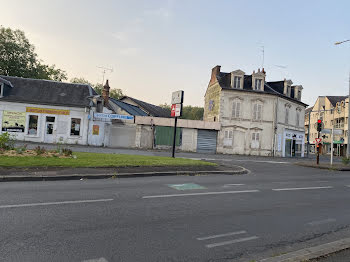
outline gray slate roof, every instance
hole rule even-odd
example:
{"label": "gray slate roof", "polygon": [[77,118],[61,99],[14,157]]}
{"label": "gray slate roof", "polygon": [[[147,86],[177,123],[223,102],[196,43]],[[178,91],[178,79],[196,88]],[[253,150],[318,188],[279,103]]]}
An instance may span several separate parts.
{"label": "gray slate roof", "polygon": [[[220,72],[220,73],[217,77],[219,84],[220,85],[222,89],[230,90],[243,91],[247,91],[252,92],[261,93],[261,91],[257,91],[252,88],[252,76],[250,75],[244,75],[243,89],[232,89],[231,86],[231,73]],[[307,105],[300,101],[291,97],[286,96],[283,94],[284,88],[284,81],[273,81],[271,82],[265,82],[264,89],[264,93],[268,93],[277,95],[286,99],[303,105],[303,106],[307,106]],[[292,91],[294,94],[294,89],[292,86]]]}
{"label": "gray slate roof", "polygon": [[337,102],[345,101],[344,100],[348,97],[346,96],[326,96],[334,108],[336,106]]}
{"label": "gray slate roof", "polygon": [[76,107],[85,107],[89,106],[89,100],[87,97],[96,93],[89,85],[68,83],[46,80],[24,78],[0,75],[0,81],[7,81],[13,86],[7,89],[7,91],[1,99],[0,97],[0,101],[5,101],[25,103],[49,105],[67,106]]}
{"label": "gray slate roof", "polygon": [[110,103],[114,103],[115,104],[125,111],[131,115],[136,116],[147,116],[149,115],[138,107],[121,101],[113,98],[109,98]]}
{"label": "gray slate roof", "polygon": [[128,98],[137,104],[137,105],[148,113],[148,115],[156,117],[170,117],[170,111],[164,108],[151,104],[145,102],[128,96],[125,96],[120,99],[121,100],[125,99],[123,98]]}

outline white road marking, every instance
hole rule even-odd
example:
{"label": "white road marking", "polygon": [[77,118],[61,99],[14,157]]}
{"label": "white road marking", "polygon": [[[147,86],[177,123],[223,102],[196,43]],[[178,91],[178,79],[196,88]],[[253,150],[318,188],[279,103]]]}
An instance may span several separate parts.
{"label": "white road marking", "polygon": [[103,258],[92,259],[82,261],[84,262],[109,262],[104,258],[102,257]]}
{"label": "white road marking", "polygon": [[290,162],[275,161],[271,161],[257,160],[245,160],[231,159],[234,161],[249,162],[265,163],[281,164],[289,164]]}
{"label": "white road marking", "polygon": [[226,184],[222,187],[238,186],[242,186],[246,184]]}
{"label": "white road marking", "polygon": [[207,195],[212,195],[227,194],[231,194],[246,193],[250,193],[261,192],[258,190],[245,190],[241,191],[228,191],[210,192],[195,193],[179,194],[161,195],[145,196],[141,197],[144,199],[155,198],[160,198],[177,197],[188,196]]}
{"label": "white road marking", "polygon": [[88,203],[103,202],[112,201],[115,199],[97,199],[93,200],[78,200],[70,201],[52,202],[35,203],[23,204],[4,205],[0,205],[0,209],[10,208],[25,207],[41,206],[56,205],[71,204]]}
{"label": "white road marking", "polygon": [[323,189],[329,189],[334,187],[332,186],[325,186],[323,187],[310,187],[294,188],[287,188],[271,189],[274,191],[288,191],[303,190],[308,190]]}
{"label": "white road marking", "polygon": [[251,236],[253,237],[249,237],[237,239],[229,241],[222,242],[210,244],[206,245],[207,248],[211,248],[220,246],[232,244],[237,243],[253,240],[260,238],[256,236]]}
{"label": "white road marking", "polygon": [[336,219],[332,218],[328,218],[330,219],[318,220],[320,221],[313,221],[306,224],[312,226],[320,225],[328,223],[336,222]]}
{"label": "white road marking", "polygon": [[202,240],[206,240],[216,238],[235,235],[242,234],[248,233],[245,231],[238,231],[236,232],[232,232],[221,234],[215,235],[204,237],[196,238],[196,239],[201,241]]}

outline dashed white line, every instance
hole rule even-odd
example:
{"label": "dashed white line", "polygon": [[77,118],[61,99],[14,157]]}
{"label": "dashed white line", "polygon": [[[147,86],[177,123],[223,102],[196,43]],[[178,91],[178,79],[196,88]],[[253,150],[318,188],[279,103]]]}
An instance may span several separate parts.
{"label": "dashed white line", "polygon": [[244,234],[248,232],[244,231],[238,231],[236,232],[232,232],[221,234],[215,235],[204,237],[197,238],[195,239],[202,241],[200,240],[205,240],[217,238],[223,237],[236,235],[240,234]]}
{"label": "dashed white line", "polygon": [[322,220],[314,221],[307,223],[307,225],[314,226],[321,225],[329,223],[336,222],[336,219],[332,218],[327,219]]}
{"label": "dashed white line", "polygon": [[249,237],[237,239],[229,241],[227,241],[216,243],[206,245],[207,248],[211,248],[220,246],[232,244],[237,243],[253,240],[260,238],[256,236],[251,236],[253,237]]}
{"label": "dashed white line", "polygon": [[25,207],[44,206],[55,205],[74,204],[86,203],[105,202],[112,201],[115,199],[96,199],[94,200],[78,200],[70,201],[52,202],[33,203],[26,204],[22,204],[4,205],[0,205],[0,209],[11,208]]}
{"label": "dashed white line", "polygon": [[309,190],[324,189],[329,189],[334,187],[332,186],[325,186],[323,187],[308,187],[292,188],[285,188],[271,189],[274,191],[288,191],[303,190]]}
{"label": "dashed white line", "polygon": [[93,259],[85,260],[82,262],[108,262],[105,258],[101,257],[103,258],[99,258]]}
{"label": "dashed white line", "polygon": [[144,199],[157,198],[161,198],[178,197],[190,196],[209,195],[215,195],[226,194],[230,194],[249,193],[253,193],[260,192],[260,190],[243,190],[241,191],[228,191],[210,192],[195,193],[179,194],[161,195],[143,196],[142,198]]}
{"label": "dashed white line", "polygon": [[226,184],[222,187],[226,187],[237,186],[242,186],[246,184]]}

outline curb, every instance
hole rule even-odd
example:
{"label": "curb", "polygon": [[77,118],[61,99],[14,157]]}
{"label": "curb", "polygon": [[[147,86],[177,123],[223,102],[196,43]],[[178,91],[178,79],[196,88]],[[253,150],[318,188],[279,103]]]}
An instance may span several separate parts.
{"label": "curb", "polygon": [[327,255],[350,248],[350,238],[346,238],[340,240],[316,246],[309,248],[302,249],[294,252],[289,253],[276,257],[263,259],[258,262],[298,262],[307,261],[311,259],[315,259]]}
{"label": "curb", "polygon": [[324,169],[328,170],[341,171],[350,171],[350,167],[344,167],[330,166],[326,166],[318,165],[320,166],[315,165],[311,165],[298,162],[296,162],[295,165],[306,167],[313,168]]}
{"label": "curb", "polygon": [[204,175],[214,174],[233,175],[241,175],[250,173],[247,169],[241,167],[241,170],[233,171],[226,170],[222,171],[176,171],[154,172],[132,173],[120,173],[98,174],[93,174],[89,175],[79,174],[64,175],[50,176],[41,175],[33,176],[0,176],[0,182],[30,181],[48,181],[69,180],[92,179],[122,178],[143,177],[166,176],[184,176],[189,175],[187,176]]}

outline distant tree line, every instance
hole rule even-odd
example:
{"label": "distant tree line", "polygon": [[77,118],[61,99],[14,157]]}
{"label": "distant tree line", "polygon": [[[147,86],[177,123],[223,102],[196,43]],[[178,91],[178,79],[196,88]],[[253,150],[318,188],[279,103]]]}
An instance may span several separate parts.
{"label": "distant tree line", "polygon": [[[188,106],[183,106],[182,116],[181,119],[199,120],[203,120],[204,107],[190,106],[190,105]],[[168,109],[170,112],[171,108],[171,105],[169,105],[165,103],[165,104],[158,105],[160,106],[160,107]]]}

